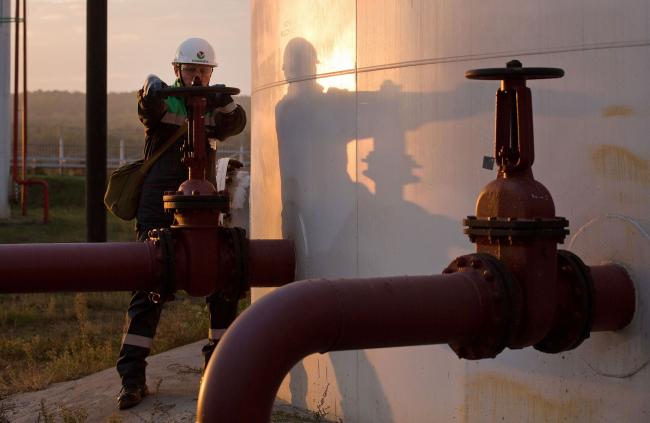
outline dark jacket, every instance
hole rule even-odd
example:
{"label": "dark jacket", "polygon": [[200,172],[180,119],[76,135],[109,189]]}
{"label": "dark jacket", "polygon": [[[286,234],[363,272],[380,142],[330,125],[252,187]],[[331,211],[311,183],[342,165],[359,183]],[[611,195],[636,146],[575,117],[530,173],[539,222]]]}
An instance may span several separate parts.
{"label": "dark jacket", "polygon": [[[183,136],[161,156],[153,166],[145,178],[136,217],[139,228],[147,229],[170,226],[173,221],[173,216],[164,212],[162,198],[165,191],[175,191],[188,176],[187,168],[181,164],[183,154],[181,149],[186,137]],[[145,97],[142,88],[138,93],[138,111],[139,117],[144,126],[145,137],[144,156],[148,157],[170,138],[185,121],[188,113],[183,100],[177,97],[169,97],[165,99],[159,96],[153,96]],[[208,138],[215,138],[221,141],[242,131],[246,123],[246,114],[242,107],[226,100],[226,105],[221,107],[209,106],[206,113],[206,144]],[[177,79],[175,86],[180,86]],[[232,100],[228,95],[227,99]]]}

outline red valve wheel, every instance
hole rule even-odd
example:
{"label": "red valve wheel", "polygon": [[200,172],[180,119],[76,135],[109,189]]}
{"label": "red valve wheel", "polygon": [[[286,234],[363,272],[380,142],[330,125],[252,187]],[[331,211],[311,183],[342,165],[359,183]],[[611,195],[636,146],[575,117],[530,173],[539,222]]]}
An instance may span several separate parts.
{"label": "red valve wheel", "polygon": [[564,76],[564,71],[559,68],[531,67],[523,67],[521,63],[517,60],[513,60],[507,63],[506,68],[486,68],[469,70],[465,72],[465,77],[469,79],[484,80],[510,80],[517,79],[521,80],[540,79],[547,79],[560,78]]}
{"label": "red valve wheel", "polygon": [[202,97],[207,94],[216,93],[221,93],[231,95],[236,95],[240,93],[240,88],[230,87],[218,84],[220,85],[204,86],[174,87],[169,87],[161,89],[163,97],[175,96],[180,97]]}

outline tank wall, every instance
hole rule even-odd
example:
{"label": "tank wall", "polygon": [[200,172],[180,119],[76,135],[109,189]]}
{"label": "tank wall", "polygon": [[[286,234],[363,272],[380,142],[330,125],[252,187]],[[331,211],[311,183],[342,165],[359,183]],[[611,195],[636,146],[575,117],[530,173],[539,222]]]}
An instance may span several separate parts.
{"label": "tank wall", "polygon": [[[527,66],[563,67],[566,77],[557,80],[531,81],[536,141],[535,175],[553,194],[558,215],[569,218],[572,236],[563,247],[578,253],[589,265],[613,260],[626,266],[635,280],[639,302],[634,324],[620,334],[595,334],[575,351],[550,356],[531,349],[504,352],[495,359],[476,362],[459,360],[447,346],[437,346],[340,352],[310,356],[294,367],[278,394],[297,405],[322,410],[346,422],[519,421],[643,422],[650,413],[650,360],[648,303],[650,206],[649,88],[645,81],[650,62],[650,24],[647,1],[525,1],[505,0],[498,3],[413,0],[313,0],[307,9],[292,1],[253,1],[253,90],[251,220],[253,238],[285,237],[295,240],[298,256],[298,277],[343,277],[438,273],[456,256],[474,250],[462,232],[461,218],[473,214],[477,193],[496,175],[480,166],[484,155],[493,155],[494,95],[499,82],[466,81],[463,73],[470,68],[499,67],[516,57]],[[252,294],[255,300],[266,292],[259,288]]]}
{"label": "tank wall", "polygon": [[[11,61],[10,34],[10,28],[13,26],[8,23],[0,23],[0,218],[9,217],[9,212],[8,197],[9,193],[10,173],[11,132],[10,131],[11,114],[10,101],[10,65]],[[0,17],[8,17],[12,16],[10,8],[10,0],[0,0]]]}

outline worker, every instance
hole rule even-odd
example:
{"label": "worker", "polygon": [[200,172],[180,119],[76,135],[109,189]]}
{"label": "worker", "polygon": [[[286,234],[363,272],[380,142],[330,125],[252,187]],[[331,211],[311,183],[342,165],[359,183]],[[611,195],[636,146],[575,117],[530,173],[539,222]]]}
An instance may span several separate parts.
{"label": "worker", "polygon": [[[117,370],[122,380],[122,388],[117,399],[118,409],[125,409],[138,405],[148,393],[145,374],[146,358],[150,352],[164,302],[170,300],[145,291],[135,291],[132,297],[126,317],[125,331],[117,363]],[[180,162],[183,156],[182,146],[187,135],[183,135],[158,159],[145,178],[138,206],[136,229],[139,241],[147,240],[149,230],[169,227],[173,221],[173,215],[164,211],[162,198],[165,191],[176,191],[181,183],[188,178],[187,168]],[[138,95],[138,112],[145,131],[144,156],[149,157],[184,125],[187,117],[187,108],[183,99],[176,97],[163,98],[161,90],[168,86],[156,75],[149,75]],[[173,87],[191,86],[197,78],[203,86],[208,86],[216,65],[213,47],[206,41],[199,38],[190,38],[180,43],[172,63],[176,78]],[[246,123],[245,111],[228,94],[212,93],[207,97],[206,124],[206,139],[217,139],[221,141],[242,131]],[[214,293],[206,297],[210,318],[210,326],[207,345],[202,349],[206,365],[222,334],[235,317],[237,310],[237,300]]]}

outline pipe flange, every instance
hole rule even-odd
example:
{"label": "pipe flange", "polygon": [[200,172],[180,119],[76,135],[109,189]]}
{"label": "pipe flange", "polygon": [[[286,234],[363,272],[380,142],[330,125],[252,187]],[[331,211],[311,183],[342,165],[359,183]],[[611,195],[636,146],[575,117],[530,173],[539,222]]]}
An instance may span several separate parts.
{"label": "pipe flange", "polygon": [[589,269],[577,255],[565,250],[557,250],[557,265],[558,273],[557,278],[560,290],[560,298],[557,313],[553,326],[549,332],[541,341],[534,345],[535,349],[548,353],[557,353],[574,349],[590,336],[594,315],[594,292],[593,281]]}
{"label": "pipe flange", "polygon": [[520,292],[514,277],[500,260],[490,254],[482,253],[478,253],[458,257],[442,272],[446,274],[462,272],[476,272],[480,281],[477,287],[486,299],[485,303],[492,318],[485,322],[487,332],[469,342],[456,342],[448,344],[460,358],[475,360],[486,358],[493,358],[504,350],[518,330],[522,304]]}
{"label": "pipe flange", "polygon": [[158,292],[151,292],[150,296],[153,302],[158,303],[164,302],[172,298],[175,291],[175,258],[174,241],[172,235],[171,230],[167,228],[155,229],[149,232],[149,237],[155,241],[155,245],[160,246],[162,263],[161,284]]}
{"label": "pipe flange", "polygon": [[220,251],[222,255],[222,272],[229,268],[230,272],[224,276],[226,283],[220,291],[220,296],[229,301],[236,301],[240,299],[248,289],[248,242],[245,229],[238,227],[231,228],[219,227],[218,232],[220,243],[223,247]]}
{"label": "pipe flange", "polygon": [[225,213],[229,211],[229,196],[226,194],[216,193],[212,195],[163,195],[163,202],[165,211],[182,212],[185,210],[207,210],[205,209],[220,211],[218,212]]}
{"label": "pipe flange", "polygon": [[464,227],[464,233],[468,235],[471,242],[476,242],[476,237],[499,238],[538,237],[549,237],[554,238],[557,242],[562,243],[569,232],[568,228],[569,224],[568,220],[562,217],[546,218],[535,218],[493,217],[481,218],[474,216],[469,216],[463,220]]}

